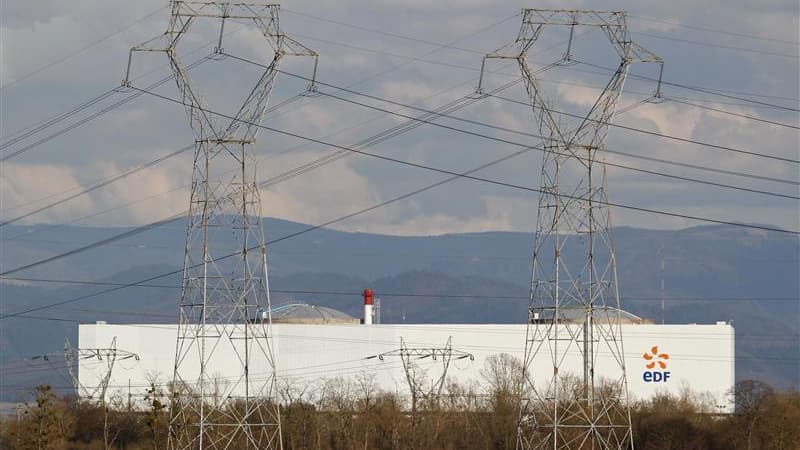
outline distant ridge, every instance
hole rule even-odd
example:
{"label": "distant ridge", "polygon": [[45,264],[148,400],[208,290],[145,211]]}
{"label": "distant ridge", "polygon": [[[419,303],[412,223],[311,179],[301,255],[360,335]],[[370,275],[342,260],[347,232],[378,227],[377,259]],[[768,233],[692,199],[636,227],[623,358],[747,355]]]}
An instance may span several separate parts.
{"label": "distant ridge", "polygon": [[[532,232],[491,231],[430,236],[399,236],[321,229],[272,245],[269,250],[271,285],[275,302],[294,300],[336,308],[358,317],[361,311],[357,292],[368,286],[381,293],[414,295],[383,296],[383,321],[412,322],[518,323],[524,320],[530,270]],[[800,238],[776,232],[755,232],[724,225],[702,225],[680,230],[656,230],[621,227],[614,229],[623,309],[660,323],[661,255],[665,261],[665,318],[668,323],[712,323],[718,320],[732,320],[737,331],[737,378],[757,378],[778,386],[800,386],[800,362],[796,356],[800,343],[800,283]],[[164,287],[138,287],[125,289],[58,309],[41,311],[37,316],[58,319],[54,321],[13,320],[0,322],[0,363],[60,349],[66,336],[77,340],[75,324],[64,320],[123,322],[174,322],[180,279],[176,274],[153,283]],[[184,231],[180,221],[16,275],[21,278],[128,283],[181,268]],[[22,239],[4,241],[0,259],[0,270],[15,267],[119,233],[123,228],[46,225],[9,225],[4,231],[6,237],[22,234]],[[0,312],[11,312],[101,290],[105,287],[67,284],[0,282]],[[264,229],[269,239],[297,232],[309,225],[268,217]],[[26,376],[16,381],[10,375],[6,384],[37,380]],[[779,362],[787,354],[795,357]]]}

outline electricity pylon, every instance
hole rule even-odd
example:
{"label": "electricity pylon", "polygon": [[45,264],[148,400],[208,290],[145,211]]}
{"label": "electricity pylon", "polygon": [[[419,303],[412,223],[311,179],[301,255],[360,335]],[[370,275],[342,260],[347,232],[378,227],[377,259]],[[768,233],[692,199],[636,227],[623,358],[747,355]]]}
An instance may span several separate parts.
{"label": "electricity pylon", "polygon": [[[103,413],[103,432],[105,448],[109,448],[113,439],[110,435],[109,428],[108,402],[106,398],[109,382],[116,362],[131,359],[139,360],[139,354],[117,349],[117,338],[115,335],[108,348],[73,348],[66,338],[62,354],[77,397],[92,401],[97,401]],[[79,376],[81,361],[96,359],[99,364],[105,362],[105,370],[101,372],[97,385],[87,385],[81,382]],[[57,354],[50,353],[32,358],[48,361]]]}
{"label": "electricity pylon", "polygon": [[[72,348],[68,340],[65,341],[64,352],[63,352],[67,369],[77,395],[82,398],[97,399],[104,405],[106,401],[106,395],[109,382],[115,365],[117,361],[132,359],[139,361],[140,358],[138,354],[124,350],[118,349],[116,344],[117,340],[116,335],[112,340],[109,348]],[[90,389],[79,381],[79,373],[75,371],[80,369],[79,364],[81,360],[95,359],[99,362],[105,361],[106,369],[99,381],[98,385]]]}
{"label": "electricity pylon", "polygon": [[[451,360],[469,359],[474,361],[474,354],[452,349],[452,337],[448,337],[447,343],[442,347],[409,348],[401,336],[401,345],[399,349],[364,358],[371,359],[377,358],[381,361],[388,357],[399,357],[403,365],[412,398],[412,416],[415,416],[417,405],[420,399],[431,404],[438,405],[442,390],[444,386]],[[439,360],[442,368],[441,375],[437,378],[426,388],[422,379],[416,372],[417,368],[415,362],[429,358],[434,361]]]}
{"label": "electricity pylon", "polygon": [[[132,359],[139,361],[140,357],[135,353],[119,349],[116,345],[117,338],[113,337],[109,348],[73,348],[68,340],[65,340],[63,352],[51,353],[34,356],[32,360],[50,361],[57,358],[63,357],[76,396],[81,399],[96,400],[103,406],[106,402],[106,393],[113,369],[117,361]],[[81,382],[79,376],[80,362],[85,360],[94,360],[105,363],[105,369],[97,381],[97,385],[87,385]]]}
{"label": "electricity pylon", "polygon": [[[496,58],[515,60],[519,66],[543,143],[544,152],[538,209],[523,369],[523,397],[518,425],[517,449],[611,449],[632,448],[633,443],[622,338],[618,282],[607,195],[606,168],[602,145],[632,62],[652,62],[664,67],[661,59],[631,41],[624,12],[524,9],[520,33],[514,43],[486,55],[484,60]],[[544,30],[560,27],[568,36],[563,58],[543,69],[574,64],[576,29],[599,29],[604,33],[620,60],[610,79],[585,114],[571,116],[554,107],[527,58]],[[594,371],[600,352],[604,355],[603,372],[609,379],[600,384]],[[580,367],[574,363],[576,354],[580,356]],[[564,251],[569,247],[570,256],[565,258]]]}
{"label": "electricity pylon", "polygon": [[[253,2],[173,1],[167,32],[131,49],[131,60],[135,52],[157,51],[167,54],[195,139],[195,151],[185,250],[183,281],[179,307],[179,324],[174,371],[168,449],[205,449],[238,448],[263,449],[282,448],[279,410],[275,397],[275,362],[273,357],[266,245],[261,222],[261,207],[256,175],[255,139],[272,91],[280,62],[286,56],[306,56],[314,58],[314,73],[316,69],[317,54],[284,34],[279,27],[279,5]],[[175,46],[200,19],[219,22],[219,36],[215,52],[222,60],[226,20],[254,25],[274,52],[270,63],[259,77],[232,119],[222,119],[212,114],[191,80]],[[220,383],[217,374],[226,374],[227,383]],[[130,85],[131,62],[124,84]]]}

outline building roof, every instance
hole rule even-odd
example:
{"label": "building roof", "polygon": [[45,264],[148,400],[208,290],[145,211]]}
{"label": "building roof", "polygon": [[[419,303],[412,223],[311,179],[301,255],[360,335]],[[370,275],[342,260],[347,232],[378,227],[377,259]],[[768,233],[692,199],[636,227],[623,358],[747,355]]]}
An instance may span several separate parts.
{"label": "building roof", "polygon": [[311,305],[304,303],[290,303],[275,307],[271,311],[272,319],[274,323],[313,323],[317,324],[336,323],[359,323],[360,320],[350,315],[335,309],[322,306]]}
{"label": "building roof", "polygon": [[[629,323],[634,324],[651,323],[651,321],[642,318],[624,310],[611,307],[599,307],[593,310],[594,323],[605,323],[612,322],[617,320],[617,313],[619,313],[620,323]],[[586,311],[583,307],[563,307],[559,309],[558,316],[560,319],[560,323],[584,323]],[[544,308],[540,309],[534,308],[533,312],[539,315],[534,321],[545,322],[552,322],[555,311],[551,308]]]}

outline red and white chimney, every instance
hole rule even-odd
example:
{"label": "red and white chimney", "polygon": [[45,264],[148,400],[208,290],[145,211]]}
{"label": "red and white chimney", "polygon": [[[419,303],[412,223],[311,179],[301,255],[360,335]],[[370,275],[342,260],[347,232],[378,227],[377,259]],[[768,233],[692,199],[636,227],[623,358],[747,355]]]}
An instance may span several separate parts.
{"label": "red and white chimney", "polygon": [[364,316],[363,321],[364,325],[372,325],[373,321],[373,311],[374,297],[372,289],[367,288],[363,291],[364,307]]}

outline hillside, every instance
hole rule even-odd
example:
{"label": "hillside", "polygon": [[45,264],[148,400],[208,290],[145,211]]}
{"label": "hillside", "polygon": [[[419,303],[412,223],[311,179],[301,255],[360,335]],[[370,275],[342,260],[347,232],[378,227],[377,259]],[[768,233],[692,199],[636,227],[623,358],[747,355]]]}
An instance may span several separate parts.
{"label": "hillside", "polygon": [[[335,307],[359,317],[360,309],[359,291],[369,285],[382,297],[383,322],[422,322],[511,323],[524,321],[526,286],[530,273],[530,233],[492,232],[420,237],[405,237],[345,232],[322,229],[279,242],[270,248],[270,270],[274,302],[299,301]],[[756,232],[723,226],[705,226],[676,231],[661,231],[625,228],[614,230],[623,308],[660,323],[661,258],[663,254],[666,307],[663,319],[668,323],[712,323],[718,320],[732,320],[736,329],[737,379],[756,378],[781,387],[800,386],[800,368],[798,364],[800,299],[800,245],[797,238],[777,233]],[[30,315],[38,318],[0,321],[0,360],[4,385],[19,385],[45,381],[64,386],[65,381],[50,371],[31,374],[18,369],[21,360],[62,348],[65,337],[77,342],[76,322],[174,322],[180,280],[174,275],[147,283],[147,287],[123,289]],[[175,223],[13,275],[22,278],[125,283],[180,269],[183,251],[183,226]],[[123,229],[55,226],[7,226],[0,268],[5,271],[127,230]],[[17,281],[0,283],[0,311],[6,313],[86,295],[114,286],[46,283]],[[264,228],[270,240],[305,229],[306,225],[267,218]]]}

